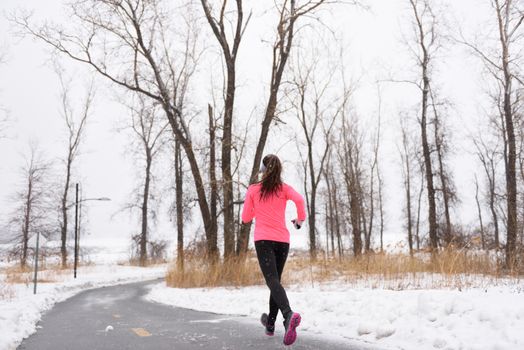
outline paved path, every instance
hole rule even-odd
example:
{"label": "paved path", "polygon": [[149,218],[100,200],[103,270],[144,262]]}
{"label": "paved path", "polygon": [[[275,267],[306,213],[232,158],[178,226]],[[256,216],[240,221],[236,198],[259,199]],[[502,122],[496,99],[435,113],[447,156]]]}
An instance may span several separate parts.
{"label": "paved path", "polygon": [[[302,334],[298,327],[299,337],[293,347],[282,346],[282,331],[277,331],[274,337],[269,337],[264,334],[262,326],[245,317],[233,317],[172,307],[147,301],[143,297],[148,291],[147,285],[153,282],[143,282],[89,290],[81,293],[61,303],[56,304],[54,308],[44,315],[37,333],[24,340],[18,349],[58,350],[65,349],[84,350],[123,349],[185,350],[198,349],[202,350],[251,349],[298,349],[361,350],[342,343],[331,343]],[[112,326],[114,330],[106,331],[107,326]]]}

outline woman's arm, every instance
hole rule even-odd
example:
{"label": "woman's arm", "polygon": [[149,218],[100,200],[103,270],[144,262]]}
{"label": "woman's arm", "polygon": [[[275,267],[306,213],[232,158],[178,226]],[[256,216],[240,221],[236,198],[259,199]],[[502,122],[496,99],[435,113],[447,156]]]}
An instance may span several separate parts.
{"label": "woman's arm", "polygon": [[254,217],[254,208],[253,201],[249,187],[245,198],[245,199],[242,212],[242,215],[241,215],[243,223],[247,224],[247,223],[251,222]]}
{"label": "woman's arm", "polygon": [[306,214],[304,202],[304,198],[290,186],[288,184],[286,187],[286,191],[287,199],[291,200],[295,203],[297,210],[297,218],[298,220],[303,222],[306,218]]}

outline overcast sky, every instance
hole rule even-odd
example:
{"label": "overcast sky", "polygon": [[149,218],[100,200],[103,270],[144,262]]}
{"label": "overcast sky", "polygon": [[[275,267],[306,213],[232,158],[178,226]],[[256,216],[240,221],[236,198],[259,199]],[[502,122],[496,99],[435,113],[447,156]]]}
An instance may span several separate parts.
{"label": "overcast sky", "polygon": [[[8,139],[0,140],[0,224],[4,222],[12,208],[10,196],[20,184],[17,172],[23,163],[30,141],[38,142],[46,157],[55,161],[58,167],[65,153],[65,129],[60,115],[59,82],[50,60],[50,50],[34,40],[17,38],[6,17],[0,16],[0,46],[7,49],[7,62],[0,66],[0,104],[8,109],[13,120]],[[76,168],[76,177],[83,185],[84,197],[110,197],[112,202],[89,202],[88,231],[92,240],[120,239],[127,242],[131,233],[137,232],[135,222],[126,215],[113,216],[122,207],[137,179],[133,165],[135,160],[130,156],[128,134],[116,131],[128,112],[117,103],[118,89],[104,81],[96,80],[97,91],[94,109],[86,130],[86,136]],[[374,126],[377,110],[376,81],[388,78],[390,74],[400,78],[411,77],[413,72],[401,37],[410,35],[407,0],[372,0],[368,12],[349,6],[339,6],[331,11],[323,13],[322,17],[344,44],[345,60],[344,64],[353,79],[359,83],[353,101],[355,108],[368,126]],[[453,103],[448,122],[452,125],[453,149],[452,167],[461,202],[454,211],[454,219],[467,225],[475,220],[472,182],[475,164],[467,152],[468,144],[465,140],[479,117],[479,104],[484,103],[480,64],[464,48],[450,43],[440,58],[442,63],[438,65],[438,81],[443,95]],[[236,117],[244,121],[252,115],[260,119],[263,109],[271,55],[266,40],[271,40],[274,23],[269,3],[265,9],[259,1],[245,1],[246,10],[258,3],[240,50]],[[381,156],[385,175],[387,206],[387,241],[398,239],[403,224],[401,205],[403,199],[396,142],[398,135],[399,113],[409,110],[419,99],[418,91],[401,84],[384,84],[382,88],[384,128],[384,144]],[[487,0],[438,1],[446,5],[444,22],[447,26],[445,32],[456,33],[459,24],[466,34],[474,33],[483,26],[487,16]],[[220,61],[208,28],[204,25],[202,31],[204,45],[211,45],[206,55],[208,64],[198,74],[203,83],[195,93],[197,107],[204,109],[209,101],[211,88],[204,82],[220,78]],[[33,11],[36,18],[46,18],[61,22],[66,21],[61,0],[1,0],[0,9],[7,15],[17,8],[23,8]],[[296,147],[289,141],[297,130],[278,130],[280,136],[269,140],[267,152],[278,151],[285,163],[287,180],[299,187],[296,169]],[[74,78],[75,96],[81,96],[84,87],[93,78],[90,71],[64,59],[63,64]],[[162,222],[155,233],[158,237],[174,238],[174,231],[169,222]],[[161,173],[158,177],[169,177],[170,173]]]}

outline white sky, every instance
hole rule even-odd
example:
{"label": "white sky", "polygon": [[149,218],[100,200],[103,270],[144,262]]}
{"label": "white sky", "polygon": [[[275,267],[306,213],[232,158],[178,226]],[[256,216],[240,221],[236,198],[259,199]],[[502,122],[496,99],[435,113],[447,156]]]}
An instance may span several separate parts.
{"label": "white sky", "polygon": [[[23,162],[29,140],[37,140],[48,158],[57,160],[64,156],[65,130],[60,116],[59,83],[49,61],[50,51],[39,43],[26,39],[22,41],[14,36],[8,21],[3,15],[0,19],[0,48],[4,43],[8,49],[8,62],[0,67],[0,104],[8,108],[14,120],[8,139],[0,140],[0,224],[4,222],[12,207],[8,197],[18,185],[17,172]],[[127,243],[129,236],[137,230],[127,215],[112,216],[123,204],[136,180],[132,157],[126,153],[129,143],[126,135],[117,133],[115,129],[126,113],[115,100],[114,86],[97,80],[97,96],[92,117],[89,122],[76,173],[83,185],[85,197],[110,197],[112,202],[89,202],[88,207],[90,240],[120,239]],[[346,66],[354,79],[359,78],[359,87],[353,101],[358,112],[369,126],[375,125],[377,99],[375,81],[387,78],[388,72],[399,78],[409,78],[413,72],[405,48],[401,43],[402,32],[409,36],[407,0],[370,0],[371,11],[367,12],[348,6],[340,6],[322,16],[346,45]],[[461,202],[454,212],[454,219],[466,224],[476,219],[472,182],[475,165],[467,151],[467,133],[478,118],[478,105],[482,103],[481,69],[477,61],[462,46],[451,46],[442,53],[443,63],[438,66],[438,80],[443,95],[454,103],[449,120],[453,128],[453,170]],[[246,120],[255,108],[255,115],[260,119],[267,91],[270,52],[263,40],[273,38],[270,31],[273,24],[260,9],[256,9],[240,50],[236,118]],[[384,138],[382,158],[386,184],[387,240],[397,239],[403,223],[400,203],[403,203],[398,154],[395,144],[398,133],[399,112],[408,110],[418,102],[419,93],[411,87],[398,84],[389,84],[382,87],[383,100]],[[456,31],[458,22],[466,33],[475,32],[485,21],[487,0],[446,0],[445,21],[452,31]],[[64,21],[60,0],[2,0],[0,8],[6,15],[18,6],[34,11],[36,17]],[[215,49],[207,53],[209,66],[200,70],[202,85],[197,92],[199,108],[206,108],[212,90],[205,85],[211,81],[209,72],[215,70],[215,84],[219,83],[220,62]],[[295,145],[288,143],[279,154],[286,164],[288,180],[300,187],[292,163],[296,160]],[[75,77],[76,94],[81,93],[83,84],[89,81],[90,75],[83,67],[64,61],[69,70]],[[168,222],[163,222],[155,233],[159,236],[175,237],[174,230]],[[268,141],[267,153],[281,149],[286,137],[276,137]],[[204,26],[206,42],[215,45],[208,28]],[[246,13],[256,1],[245,1]],[[297,130],[283,130],[281,136],[291,135]],[[160,179],[171,174],[157,174]]]}

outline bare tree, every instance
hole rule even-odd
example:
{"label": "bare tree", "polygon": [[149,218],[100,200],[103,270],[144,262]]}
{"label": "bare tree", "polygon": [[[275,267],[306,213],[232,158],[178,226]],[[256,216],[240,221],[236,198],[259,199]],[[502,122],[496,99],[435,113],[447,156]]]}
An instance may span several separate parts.
{"label": "bare tree", "polygon": [[380,166],[377,163],[377,178],[379,189],[378,187],[379,193],[378,192],[379,199],[378,197],[379,204],[380,230],[380,251],[383,252],[384,250],[384,241],[383,239],[385,227],[385,223],[386,217],[385,219],[384,199],[383,190],[384,186],[384,182]]}
{"label": "bare tree", "polygon": [[[292,92],[288,93],[292,106],[302,130],[302,134],[306,144],[306,156],[301,152],[298,144],[303,169],[304,189],[308,214],[309,242],[310,258],[316,260],[317,246],[316,238],[317,232],[316,222],[317,214],[317,193],[331,145],[329,141],[335,123],[352,92],[347,90],[343,92],[341,96],[333,95],[334,92],[330,88],[336,70],[329,68],[324,79],[321,75],[325,72],[318,68],[326,65],[319,61],[319,53],[315,49],[312,55],[312,61],[307,63],[299,53],[293,67]],[[318,129],[323,129],[323,138],[319,138]]]}
{"label": "bare tree", "polygon": [[176,258],[176,266],[180,271],[184,271],[185,261],[185,224],[192,221],[192,210],[196,204],[194,200],[194,193],[190,190],[193,188],[188,185],[191,181],[192,174],[187,169],[187,165],[180,144],[176,140],[169,143],[171,164],[172,172],[176,175],[171,179],[167,191],[174,195],[168,209],[168,214],[176,228],[177,253]]}
{"label": "bare tree", "polygon": [[[256,148],[255,155],[250,173],[249,183],[254,183],[256,180],[270,128],[277,114],[278,96],[285,68],[291,51],[296,30],[295,25],[300,18],[312,15],[326,0],[307,0],[302,3],[296,0],[283,0],[278,9],[279,13],[279,19],[276,28],[276,39],[272,48],[272,58],[271,77],[269,87],[269,95]],[[246,224],[241,227],[237,243],[237,254],[246,253],[248,245],[251,224]]]}
{"label": "bare tree", "polygon": [[[19,16],[13,19],[25,32],[41,40],[59,52],[75,61],[89,66],[98,74],[123,89],[143,95],[161,106],[168,121],[174,136],[186,154],[193,178],[198,199],[198,203],[205,230],[208,254],[213,259],[218,255],[217,238],[217,228],[210,218],[210,207],[202,174],[189,125],[190,119],[185,109],[187,90],[201,52],[197,46],[197,22],[188,8],[178,8],[175,14],[184,19],[182,25],[171,20],[174,14],[168,9],[163,0],[131,0],[115,1],[75,0],[68,5],[71,12],[70,20],[80,28],[69,29],[47,24],[37,27],[31,23],[29,16]],[[183,39],[177,41],[173,37]]]}
{"label": "bare tree", "polygon": [[352,230],[354,256],[357,257],[361,255],[363,246],[362,241],[363,228],[362,219],[364,218],[363,209],[363,193],[361,185],[363,174],[363,162],[362,157],[363,141],[363,137],[359,129],[358,121],[356,117],[350,118],[347,109],[344,107],[340,135],[338,151],[338,157],[344,181],[347,200],[349,211],[349,217]]}
{"label": "bare tree", "polygon": [[166,141],[166,131],[169,125],[161,115],[158,106],[147,104],[150,101],[139,95],[137,101],[129,107],[131,115],[129,128],[133,133],[136,152],[142,163],[141,189],[138,190],[137,203],[132,203],[129,208],[138,208],[140,212],[140,232],[138,240],[139,258],[139,262],[141,266],[145,266],[147,262],[147,247],[150,240],[148,232],[149,230],[149,219],[152,214],[150,208],[151,199],[155,197],[152,190],[153,174],[154,164]]}
{"label": "bare tree", "polygon": [[477,176],[475,173],[475,190],[476,188],[475,194],[475,198],[477,206],[479,221],[480,227],[480,231],[481,247],[484,251],[486,248],[485,240],[484,227],[482,213],[482,208],[480,204],[479,193],[479,185]]}
{"label": "bare tree", "polygon": [[500,152],[497,145],[489,145],[483,138],[481,134],[473,140],[473,142],[476,148],[476,154],[483,168],[487,182],[487,195],[488,203],[492,218],[492,222],[494,230],[494,241],[495,249],[499,249],[500,245],[499,230],[499,217],[497,207],[498,200],[499,195],[497,193],[497,173],[498,163],[501,161]]}
{"label": "bare tree", "polygon": [[502,86],[504,92],[503,105],[507,149],[506,174],[507,219],[506,256],[506,266],[511,269],[515,268],[516,262],[516,242],[518,229],[517,224],[517,187],[516,164],[516,146],[515,125],[516,118],[514,112],[519,99],[514,96],[515,92],[513,84],[524,84],[518,75],[522,72],[514,64],[519,57],[511,58],[512,46],[520,46],[516,43],[522,38],[522,34],[519,30],[524,20],[524,8],[523,4],[517,1],[508,0],[504,1],[494,0],[492,3],[496,13],[498,24],[502,57],[498,69],[503,73]]}
{"label": "bare tree", "polygon": [[494,52],[480,48],[479,46],[463,40],[463,43],[473,50],[482,60],[499,88],[502,96],[498,104],[500,112],[504,143],[507,223],[506,252],[506,267],[512,269],[516,267],[516,244],[518,228],[517,211],[517,175],[516,171],[517,161],[517,149],[515,128],[517,119],[515,111],[519,109],[520,100],[517,95],[518,87],[524,85],[524,81],[521,69],[522,59],[521,50],[523,37],[522,32],[524,17],[524,5],[521,1],[507,0],[490,0],[496,24],[499,48]]}
{"label": "bare tree", "polygon": [[[326,170],[323,172],[326,184],[326,193],[328,204],[328,209],[326,217],[326,221],[328,222],[328,229],[331,236],[332,252],[334,256],[337,249],[339,258],[341,259],[344,253],[343,241],[342,240],[342,233],[345,232],[344,227],[346,227],[343,214],[342,207],[345,203],[342,197],[342,186],[340,183],[341,176],[337,175],[336,160],[333,155],[335,147],[330,147],[329,150],[326,162]],[[325,141],[335,145],[335,135],[332,135]],[[335,250],[334,238],[335,234],[337,239],[337,245]]]}
{"label": "bare tree", "polygon": [[447,103],[444,101],[438,101],[436,93],[430,88],[431,103],[433,114],[434,139],[435,151],[437,159],[438,169],[438,177],[440,184],[440,188],[439,192],[442,197],[442,201],[444,216],[443,238],[446,246],[450,246],[454,239],[452,230],[452,226],[450,210],[452,205],[456,199],[456,194],[451,175],[446,163],[446,158],[449,152],[448,141],[449,137],[443,116],[440,112],[440,108],[446,107]]}
{"label": "bare tree", "polygon": [[234,218],[233,195],[233,185],[231,163],[232,133],[234,121],[233,117],[236,86],[236,61],[242,37],[248,23],[250,16],[244,21],[243,0],[236,0],[236,23],[232,39],[228,39],[225,27],[227,0],[222,0],[218,17],[212,14],[212,9],[207,0],[201,0],[202,6],[207,20],[222,50],[226,68],[226,79],[224,95],[224,113],[222,125],[222,144],[221,157],[222,179],[223,206],[224,226],[224,256],[229,257],[233,255],[235,251],[235,233]]}
{"label": "bare tree", "polygon": [[375,185],[377,182],[379,195],[378,203],[379,207],[380,229],[380,249],[383,250],[383,228],[384,224],[383,219],[382,190],[382,182],[380,178],[379,156],[382,122],[382,98],[380,88],[378,85],[378,116],[376,132],[373,136],[373,146],[369,182],[369,224],[367,230],[365,233],[365,252],[371,252],[371,239],[373,231],[376,212],[375,211],[375,202],[377,201],[375,191]]}
{"label": "bare tree", "polygon": [[15,228],[12,239],[14,244],[13,252],[20,260],[21,267],[25,268],[27,264],[29,247],[28,244],[30,238],[38,232],[43,235],[48,237],[52,233],[49,216],[50,206],[47,200],[50,196],[48,181],[50,167],[50,163],[43,159],[41,152],[35,144],[31,144],[28,155],[25,160],[25,164],[21,169],[20,173],[22,181],[19,188],[13,195],[13,201],[15,209],[9,222],[9,226]]}
{"label": "bare tree", "polygon": [[406,226],[408,237],[408,244],[410,255],[413,256],[414,233],[413,235],[414,221],[412,211],[412,183],[413,179],[412,175],[413,159],[414,158],[413,151],[413,146],[410,142],[411,138],[404,118],[401,122],[401,138],[402,142],[399,148],[402,166],[402,172],[406,201],[406,205],[405,212],[407,221]]}
{"label": "bare tree", "polygon": [[88,89],[80,110],[77,111],[73,105],[71,95],[71,81],[66,79],[61,68],[57,67],[57,73],[59,78],[61,90],[60,94],[61,106],[61,116],[65,123],[67,132],[67,150],[64,161],[65,169],[65,175],[61,197],[61,220],[60,224],[61,234],[61,257],[62,268],[66,268],[67,264],[68,212],[69,206],[68,202],[72,176],[73,166],[79,154],[79,149],[85,130],[87,120],[91,111],[94,95],[93,84]]}
{"label": "bare tree", "polygon": [[415,235],[417,250],[420,250],[421,234],[420,236],[421,216],[422,202],[422,198],[424,193],[425,183],[424,178],[425,180],[424,174],[424,172],[425,174],[423,161],[419,159],[418,162],[419,164],[418,169],[420,173],[420,186],[418,194],[417,205],[417,213],[416,224]]}
{"label": "bare tree", "polygon": [[427,194],[428,196],[428,215],[429,225],[430,247],[434,252],[438,247],[436,207],[435,189],[433,175],[433,166],[431,154],[431,147],[428,135],[428,114],[430,94],[431,76],[431,69],[433,56],[439,47],[439,44],[436,25],[437,19],[432,10],[430,0],[409,0],[413,13],[413,22],[417,48],[411,48],[416,57],[417,64],[421,71],[420,81],[416,83],[421,92],[421,103],[420,120],[422,151],[425,165]]}

